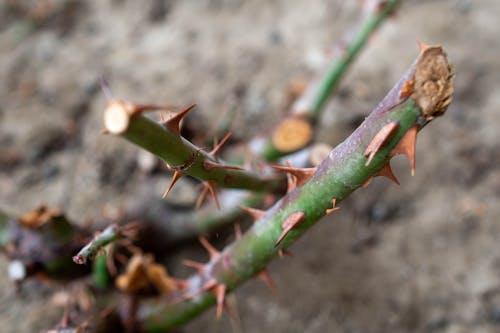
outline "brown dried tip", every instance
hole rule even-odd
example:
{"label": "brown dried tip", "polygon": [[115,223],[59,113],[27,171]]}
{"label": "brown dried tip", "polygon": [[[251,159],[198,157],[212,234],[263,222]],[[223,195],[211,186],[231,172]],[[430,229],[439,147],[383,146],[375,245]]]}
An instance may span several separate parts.
{"label": "brown dried tip", "polygon": [[247,213],[252,217],[254,223],[261,219],[265,214],[267,212],[262,210],[248,207],[239,205],[241,206],[238,207]]}
{"label": "brown dried tip", "polygon": [[448,106],[451,102],[452,96],[454,89],[454,72],[453,68],[449,63],[446,54],[440,46],[430,46],[423,43],[419,42],[421,53],[418,59],[413,79],[414,80],[412,97],[420,108],[423,115],[427,122],[438,116],[444,114]]}
{"label": "brown dried tip", "polygon": [[283,120],[274,131],[272,138],[272,143],[277,150],[284,153],[296,151],[306,146],[311,141],[313,132],[311,124],[303,117],[293,116]]}
{"label": "brown dried tip", "polygon": [[163,193],[162,198],[162,199],[166,198],[169,193],[175,184],[183,175],[181,172],[177,171],[175,171],[173,175],[169,185],[166,191]]}
{"label": "brown dried tip", "polygon": [[[415,159],[416,139],[418,131],[419,125],[415,125],[411,128],[410,128],[391,151],[389,154],[389,158],[399,154],[403,154],[406,155],[410,162],[411,171],[412,177],[415,173],[416,166]],[[396,182],[399,183],[396,178]],[[392,175],[392,169],[391,172]]]}
{"label": "brown dried tip", "polygon": [[296,178],[296,186],[300,186],[307,182],[312,176],[316,171],[316,168],[296,168],[288,166],[273,165],[272,167],[275,169],[286,172],[292,175]]}
{"label": "brown dried tip", "polygon": [[367,160],[364,166],[368,166],[371,162],[373,158],[376,154],[394,135],[396,133],[399,126],[399,121],[394,121],[387,124],[379,130],[368,145],[364,152],[364,156],[367,157]]}
{"label": "brown dried tip", "polygon": [[306,216],[304,212],[300,211],[299,211],[291,213],[282,223],[281,226],[283,230],[282,234],[279,237],[274,246],[278,246],[287,234],[294,228],[304,221]]}

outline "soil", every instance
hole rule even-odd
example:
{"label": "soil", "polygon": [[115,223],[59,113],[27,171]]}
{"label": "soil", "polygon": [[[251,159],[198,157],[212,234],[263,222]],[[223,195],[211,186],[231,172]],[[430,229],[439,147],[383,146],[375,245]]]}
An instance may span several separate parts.
{"label": "soil", "polygon": [[[342,203],[340,211],[317,225],[292,247],[293,257],[274,261],[268,268],[278,288],[275,296],[259,281],[246,282],[230,299],[237,310],[237,319],[223,318],[217,322],[213,308],[185,327],[182,332],[500,332],[500,249],[498,244],[500,207],[500,93],[499,1],[446,0],[438,1],[406,1],[395,17],[383,26],[353,66],[321,119],[316,139],[332,144],[338,143],[373,108],[418,54],[416,40],[444,46],[456,68],[456,94],[446,116],[433,122],[418,136],[416,176],[411,177],[406,159],[397,157],[393,163],[401,187],[380,178]],[[238,109],[233,128],[238,138],[245,139],[257,133],[267,134],[285,110],[290,82],[311,79],[322,67],[325,53],[358,16],[360,1],[276,0],[133,1],[129,0],[81,1],[68,0],[20,1],[0,0],[0,208],[16,216],[44,203],[65,210],[75,221],[94,221],[137,194],[137,189],[149,176],[142,171],[137,148],[117,138],[100,135],[105,98],[99,87],[99,77],[105,76],[115,97],[143,103],[186,105],[195,102],[200,106],[191,116],[199,131],[208,131],[228,108]],[[2,332],[32,332],[53,327],[62,317],[62,308],[56,305],[57,295],[73,287],[30,281],[18,295],[5,273],[0,275],[0,325]],[[194,192],[186,181],[170,200],[190,201]],[[159,198],[170,177],[162,172],[151,189]],[[175,256],[200,255],[198,244]],[[0,258],[0,271],[6,272],[7,261]]]}

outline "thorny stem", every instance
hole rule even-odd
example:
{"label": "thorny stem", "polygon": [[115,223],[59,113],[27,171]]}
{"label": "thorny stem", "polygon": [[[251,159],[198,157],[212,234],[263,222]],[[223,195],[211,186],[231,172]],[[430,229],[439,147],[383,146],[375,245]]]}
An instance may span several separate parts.
{"label": "thorny stem", "polygon": [[[128,140],[147,150],[160,158],[182,174],[186,174],[201,180],[214,182],[216,186],[223,188],[245,189],[258,192],[267,191],[275,192],[280,190],[283,186],[282,179],[270,178],[253,172],[224,167],[225,163],[219,160],[215,157],[199,148],[183,138],[176,132],[140,114],[130,116],[128,120],[130,124],[120,133],[116,133]],[[110,105],[105,111],[105,113],[111,110],[114,105]],[[220,167],[213,167],[214,163],[220,165]]]}
{"label": "thorny stem", "polygon": [[[337,53],[331,61],[328,68],[322,77],[317,81],[310,84],[303,96],[296,101],[292,107],[291,114],[296,115],[305,116],[310,123],[315,123],[319,117],[327,101],[339,83],[349,67],[359,54],[362,49],[381,24],[392,14],[401,1],[393,0],[386,1],[374,0],[369,3],[358,28],[352,36],[347,36],[338,47]],[[270,161],[275,160],[289,153],[279,150],[270,140],[266,145],[262,153],[265,160]]]}
{"label": "thorny stem", "polygon": [[99,233],[86,245],[73,257],[73,261],[78,264],[85,264],[96,256],[101,249],[102,249],[107,245],[125,236],[121,228],[116,225],[111,225]]}
{"label": "thorny stem", "polygon": [[[173,303],[162,300],[144,301],[138,309],[137,321],[145,332],[160,332],[187,322],[215,303],[216,299],[210,291],[206,291],[208,286],[213,286],[215,280],[217,286],[225,286],[228,292],[263,270],[280,249],[284,249],[292,244],[310,227],[324,216],[332,207],[332,201],[337,204],[388,166],[393,153],[401,150],[400,144],[407,141],[407,134],[414,133],[414,129],[420,129],[435,117],[443,114],[451,100],[453,88],[453,72],[441,47],[430,47],[422,45],[420,55],[408,71],[351,136],[333,150],[318,168],[308,182],[292,191],[279,201],[239,239],[211,258],[199,273],[193,275],[187,281],[187,288],[179,290],[177,297],[181,300]],[[387,125],[397,122],[390,134],[385,136],[368,163],[367,148],[372,147],[375,140]],[[297,225],[287,233],[282,241],[277,243],[282,237],[284,226],[294,216],[300,217]],[[412,161],[414,152],[407,152]]]}

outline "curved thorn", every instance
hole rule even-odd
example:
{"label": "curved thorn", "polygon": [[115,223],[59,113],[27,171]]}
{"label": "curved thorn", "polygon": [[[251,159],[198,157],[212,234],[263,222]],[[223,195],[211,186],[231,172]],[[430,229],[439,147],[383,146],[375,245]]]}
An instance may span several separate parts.
{"label": "curved thorn", "polygon": [[304,221],[306,216],[304,212],[300,211],[297,211],[292,213],[282,222],[281,226],[283,230],[282,234],[279,237],[274,246],[278,246],[288,233],[294,228]]}
{"label": "curved thorn", "polygon": [[397,178],[394,174],[390,165],[390,162],[387,162],[387,163],[381,170],[376,173],[373,177],[380,176],[386,177],[398,185],[400,185],[400,184]]}
{"label": "curved thorn", "polygon": [[296,168],[288,166],[274,165],[271,166],[271,167],[278,170],[286,172],[293,175],[296,179],[297,186],[301,186],[302,185],[309,180],[311,176],[315,173],[316,169],[317,168]]}
{"label": "curved thorn", "polygon": [[196,104],[193,104],[181,111],[165,122],[164,121],[163,126],[178,134],[180,133],[180,123],[181,121],[187,114],[190,111],[195,107],[196,107]]}
{"label": "curved thorn", "polygon": [[397,145],[393,148],[389,154],[390,157],[400,154],[406,155],[410,162],[411,171],[412,177],[415,173],[415,157],[416,139],[418,131],[419,126],[415,125],[411,128],[410,128],[400,140]]}
{"label": "curved thorn", "polygon": [[394,121],[387,124],[379,130],[370,142],[365,150],[363,155],[368,158],[364,166],[368,166],[371,162],[373,158],[380,149],[393,137],[396,132],[399,125],[399,121]]}

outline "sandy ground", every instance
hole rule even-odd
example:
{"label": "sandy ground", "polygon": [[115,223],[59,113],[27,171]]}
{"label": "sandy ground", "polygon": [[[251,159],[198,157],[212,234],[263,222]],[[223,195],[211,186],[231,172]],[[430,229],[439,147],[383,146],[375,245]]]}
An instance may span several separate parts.
{"label": "sandy ground", "polygon": [[[500,128],[498,124],[500,104],[500,41],[500,2],[493,0],[446,0],[440,1],[407,1],[397,15],[380,30],[349,73],[325,113],[317,134],[319,140],[335,144],[379,101],[418,53],[416,39],[444,45],[457,69],[456,95],[446,117],[431,124],[419,137],[417,152],[417,174],[411,178],[406,160],[398,157],[393,165],[402,185],[397,187],[382,179],[344,201],[340,213],[318,224],[290,249],[295,257],[274,261],[269,268],[279,290],[274,296],[260,282],[250,281],[234,294],[239,320],[216,320],[213,309],[185,327],[186,332],[500,332],[500,250],[498,245],[500,206]],[[112,207],[131,196],[144,177],[137,168],[137,148],[118,139],[99,135],[105,99],[98,86],[98,76],[105,75],[115,95],[132,101],[184,105],[196,102],[200,106],[193,116],[199,118],[200,128],[210,128],[210,123],[224,110],[237,104],[239,111],[234,124],[241,138],[268,131],[284,110],[289,82],[296,79],[310,79],[321,65],[321,53],[336,42],[357,15],[359,1],[265,1],[261,0],[147,1],[117,0],[95,1],[4,1],[0,5],[0,208],[15,215],[29,210],[42,203],[62,208],[78,222],[100,217],[102,206]],[[49,304],[55,292],[66,287],[29,283],[21,295],[16,295],[5,274],[0,274],[0,325],[2,332],[32,332],[53,326],[61,317],[61,309]],[[156,177],[158,186],[152,189],[160,196],[169,179],[167,174]],[[6,259],[0,258],[0,271],[6,271]],[[14,3],[30,5],[29,9],[16,9]]]}

